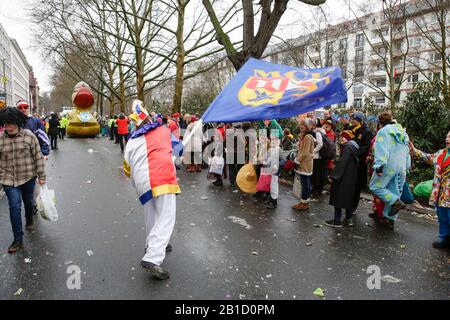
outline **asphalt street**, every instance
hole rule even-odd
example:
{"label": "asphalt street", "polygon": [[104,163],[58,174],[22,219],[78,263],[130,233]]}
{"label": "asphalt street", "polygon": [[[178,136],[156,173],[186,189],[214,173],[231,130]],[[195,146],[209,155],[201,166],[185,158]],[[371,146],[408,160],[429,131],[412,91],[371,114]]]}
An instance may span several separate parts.
{"label": "asphalt street", "polygon": [[[34,232],[25,231],[24,250],[12,256],[6,252],[12,238],[7,199],[0,199],[0,299],[142,299],[209,300],[322,299],[312,294],[317,288],[324,289],[324,299],[450,299],[450,256],[448,252],[432,249],[431,244],[437,237],[437,222],[402,211],[394,232],[373,224],[367,215],[370,211],[370,204],[362,200],[354,227],[331,229],[321,224],[332,216],[333,208],[328,205],[328,194],[323,195],[306,213],[295,212],[290,207],[297,202],[287,187],[281,185],[279,205],[276,210],[266,209],[262,203],[255,202],[252,197],[224,186],[215,188],[206,177],[206,173],[188,173],[183,169],[178,172],[182,193],[177,199],[177,222],[172,238],[173,252],[167,255],[164,265],[171,273],[169,281],[159,281],[152,278],[138,266],[144,253],[144,225],[141,207],[129,180],[122,172],[122,155],[118,146],[103,138],[90,139],[65,139],[51,156],[47,166],[49,188],[55,190],[60,220],[52,223],[38,216]],[[378,266],[382,280],[379,289],[368,289],[368,266]],[[70,289],[66,284],[73,266],[81,270],[81,289]]]}

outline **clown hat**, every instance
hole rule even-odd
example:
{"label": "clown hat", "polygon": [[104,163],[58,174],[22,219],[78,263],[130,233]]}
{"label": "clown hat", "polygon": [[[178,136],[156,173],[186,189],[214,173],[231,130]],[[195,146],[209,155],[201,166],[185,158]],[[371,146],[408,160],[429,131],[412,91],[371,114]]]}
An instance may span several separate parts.
{"label": "clown hat", "polygon": [[149,116],[149,115],[148,111],[144,108],[143,103],[141,100],[134,100],[133,102],[132,109],[132,114],[128,117],[135,123],[136,127],[139,127]]}
{"label": "clown hat", "polygon": [[238,174],[236,178],[236,182],[238,186],[243,192],[248,193],[256,193],[257,191],[256,186],[257,188],[257,175],[254,166],[251,164],[247,164],[242,167]]}

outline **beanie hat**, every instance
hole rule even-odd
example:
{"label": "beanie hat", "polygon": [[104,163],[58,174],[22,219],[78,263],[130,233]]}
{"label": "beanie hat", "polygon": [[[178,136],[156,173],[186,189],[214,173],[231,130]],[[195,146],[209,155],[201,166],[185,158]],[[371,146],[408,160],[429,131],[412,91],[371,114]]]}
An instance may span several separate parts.
{"label": "beanie hat", "polygon": [[364,122],[365,121],[365,117],[364,113],[360,112],[354,112],[351,116],[351,118],[360,122]]}
{"label": "beanie hat", "polygon": [[344,130],[343,132],[342,130],[341,137],[342,137],[348,140],[353,140],[355,136],[354,135],[352,131],[350,130]]}

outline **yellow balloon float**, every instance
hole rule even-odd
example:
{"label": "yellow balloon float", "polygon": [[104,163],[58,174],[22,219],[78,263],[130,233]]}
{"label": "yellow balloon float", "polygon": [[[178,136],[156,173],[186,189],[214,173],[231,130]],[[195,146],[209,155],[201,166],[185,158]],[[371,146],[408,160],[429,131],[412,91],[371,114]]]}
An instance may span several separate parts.
{"label": "yellow balloon float", "polygon": [[94,97],[90,88],[85,82],[80,82],[74,87],[74,91],[72,95],[72,103],[75,110],[69,113],[69,121],[66,131],[67,129],[67,136],[82,137],[97,136],[100,132],[100,127],[96,119],[96,114],[91,112],[94,104]]}

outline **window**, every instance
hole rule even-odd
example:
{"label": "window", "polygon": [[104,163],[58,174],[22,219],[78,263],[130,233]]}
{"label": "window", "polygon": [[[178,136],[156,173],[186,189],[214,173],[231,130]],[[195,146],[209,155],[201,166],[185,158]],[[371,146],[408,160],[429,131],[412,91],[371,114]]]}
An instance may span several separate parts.
{"label": "window", "polygon": [[348,49],[347,48],[347,38],[343,38],[345,39],[340,39],[339,45],[339,49],[342,50]]}
{"label": "window", "polygon": [[385,87],[386,87],[386,79],[377,79],[376,82],[376,86],[380,88]]}
{"label": "window", "polygon": [[355,53],[355,62],[363,62],[364,57],[364,53],[362,47],[361,49],[357,49]]}
{"label": "window", "polygon": [[343,79],[347,79],[347,68],[346,66],[342,66],[341,69],[342,73],[342,77]]}
{"label": "window", "polygon": [[417,83],[419,79],[419,75],[416,73],[417,74],[413,74],[408,77],[408,82],[413,83]]}
{"label": "window", "polygon": [[420,58],[418,57],[410,57],[409,60],[410,63],[414,65],[419,66],[420,64]]}
{"label": "window", "polygon": [[347,64],[347,55],[343,53],[339,55],[339,62],[337,62],[341,65]]}
{"label": "window", "polygon": [[394,96],[395,102],[400,102],[400,93],[398,90],[395,94],[395,98]]}
{"label": "window", "polygon": [[385,97],[383,96],[376,96],[375,101],[375,103],[380,104],[384,104],[385,102]]}
{"label": "window", "polygon": [[363,65],[361,64],[355,66],[355,77],[360,77],[364,76],[364,74]]}
{"label": "window", "polygon": [[394,79],[395,84],[400,84],[401,78],[401,76],[395,76]]}
{"label": "window", "polygon": [[376,53],[381,56],[384,56],[386,53],[386,48],[384,47],[380,47],[376,49]]}
{"label": "window", "polygon": [[441,61],[441,55],[439,53],[433,52],[434,53],[430,53],[430,61],[435,62]]}
{"label": "window", "polygon": [[356,40],[355,45],[356,47],[363,46],[364,44],[364,34],[360,34],[356,35]]}
{"label": "window", "polygon": [[410,42],[410,46],[413,47],[419,47],[421,44],[422,39],[419,37],[415,37],[411,39]]}
{"label": "window", "polygon": [[362,107],[362,98],[355,98],[353,104],[354,107]]}
{"label": "window", "polygon": [[386,68],[385,64],[378,64],[376,67],[376,71],[385,71],[386,69]]}
{"label": "window", "polygon": [[403,45],[403,41],[396,41],[394,44],[394,49],[397,50],[401,50]]}
{"label": "window", "polygon": [[332,54],[334,49],[333,47],[333,43],[331,42],[329,43],[327,43],[327,54]]}

